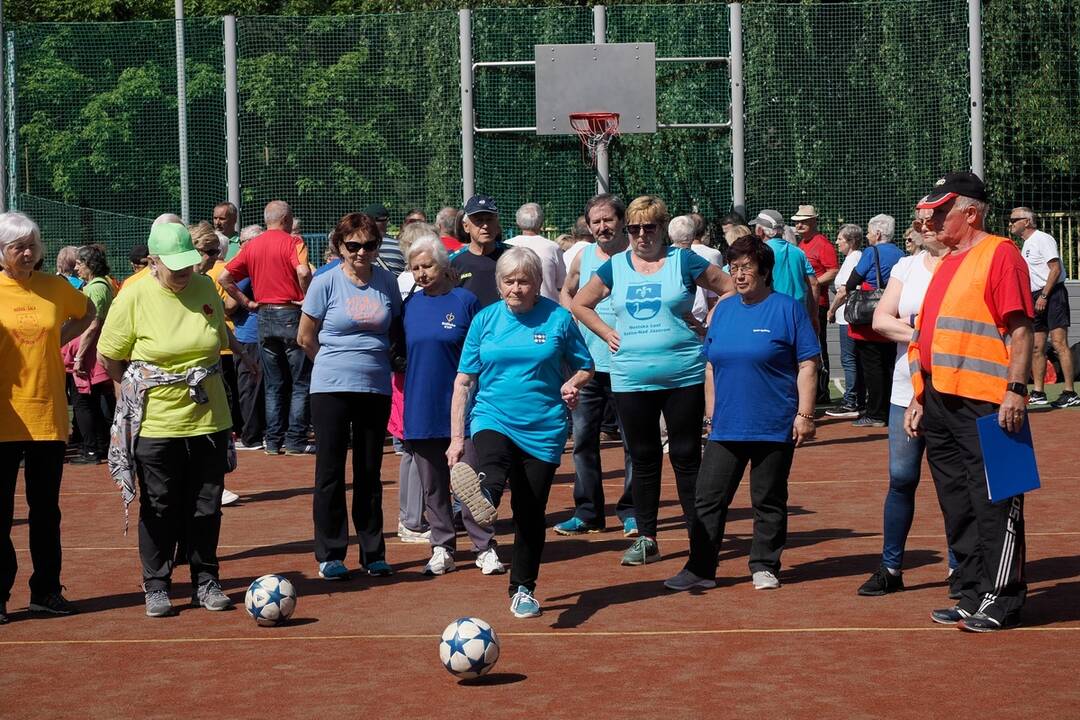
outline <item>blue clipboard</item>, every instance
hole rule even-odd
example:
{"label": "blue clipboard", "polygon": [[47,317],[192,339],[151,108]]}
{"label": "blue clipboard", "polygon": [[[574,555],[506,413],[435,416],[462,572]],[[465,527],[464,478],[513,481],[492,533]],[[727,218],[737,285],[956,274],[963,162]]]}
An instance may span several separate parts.
{"label": "blue clipboard", "polygon": [[1035,456],[1029,418],[1025,415],[1023,426],[1013,434],[999,426],[997,412],[977,419],[977,429],[982,451],[988,494],[991,502],[998,503],[1020,494],[1039,489],[1041,485]]}

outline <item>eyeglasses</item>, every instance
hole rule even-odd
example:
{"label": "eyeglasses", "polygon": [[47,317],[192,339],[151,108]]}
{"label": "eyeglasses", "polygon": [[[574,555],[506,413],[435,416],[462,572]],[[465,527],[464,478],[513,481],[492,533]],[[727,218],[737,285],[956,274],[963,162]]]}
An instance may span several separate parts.
{"label": "eyeglasses", "polygon": [[380,248],[380,240],[371,240],[363,243],[355,242],[346,242],[342,244],[349,253],[357,253],[362,249],[367,252],[371,252]]}
{"label": "eyeglasses", "polygon": [[927,218],[916,218],[913,222],[913,229],[919,232],[926,231],[934,229],[933,225],[932,216]]}
{"label": "eyeglasses", "polygon": [[757,269],[757,265],[754,263],[746,263],[739,265],[733,264],[729,264],[729,274],[733,276],[740,273],[753,274]]}
{"label": "eyeglasses", "polygon": [[639,234],[655,232],[659,225],[655,223],[646,223],[642,224],[629,224],[624,227],[627,235],[632,236],[641,235]]}

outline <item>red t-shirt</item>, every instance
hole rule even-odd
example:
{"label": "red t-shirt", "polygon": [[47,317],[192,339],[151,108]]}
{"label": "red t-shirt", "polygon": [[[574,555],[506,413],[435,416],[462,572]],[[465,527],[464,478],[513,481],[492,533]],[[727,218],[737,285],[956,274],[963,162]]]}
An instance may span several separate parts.
{"label": "red t-shirt", "polygon": [[273,229],[266,231],[244,244],[239,254],[226,264],[226,269],[235,281],[251,277],[254,301],[261,304],[285,304],[302,302],[304,297],[295,269],[302,263],[298,249],[297,238],[281,230]]}
{"label": "red t-shirt", "polygon": [[[998,326],[1004,326],[1004,318],[1012,312],[1022,311],[1031,319],[1034,315],[1027,265],[1018,250],[1010,241],[997,246],[992,260],[985,292],[985,302]],[[921,312],[919,346],[921,367],[928,371],[932,366],[932,354],[931,347],[934,328],[946,290],[954,277],[967,251],[958,254],[950,253],[943,257],[928,286]]]}
{"label": "red t-shirt", "polygon": [[442,235],[440,239],[447,251],[450,253],[454,252],[465,245],[452,236]]}
{"label": "red t-shirt", "polygon": [[[810,239],[800,242],[799,247],[806,255],[814,271],[816,277],[820,277],[829,270],[838,270],[839,266],[837,254],[835,248],[824,234],[816,233]],[[819,291],[819,305],[825,307],[829,306],[828,293],[828,287],[821,287]]]}

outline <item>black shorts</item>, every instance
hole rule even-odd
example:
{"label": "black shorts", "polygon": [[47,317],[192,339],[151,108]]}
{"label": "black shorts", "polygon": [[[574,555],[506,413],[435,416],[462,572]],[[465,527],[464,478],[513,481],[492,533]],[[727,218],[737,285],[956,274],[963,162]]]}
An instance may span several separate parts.
{"label": "black shorts", "polygon": [[[1057,283],[1048,295],[1046,310],[1042,313],[1036,312],[1034,319],[1033,328],[1035,332],[1045,332],[1070,326],[1070,308],[1067,290],[1064,283]],[[1042,292],[1041,290],[1032,293],[1034,302],[1038,300]]]}

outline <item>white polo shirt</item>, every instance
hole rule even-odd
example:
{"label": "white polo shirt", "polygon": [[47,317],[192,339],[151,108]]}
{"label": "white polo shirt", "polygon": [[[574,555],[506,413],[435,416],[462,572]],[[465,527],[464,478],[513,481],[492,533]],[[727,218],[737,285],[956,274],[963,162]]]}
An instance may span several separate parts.
{"label": "white polo shirt", "polygon": [[[1051,235],[1040,230],[1036,230],[1023,242],[1022,255],[1028,266],[1031,292],[1035,292],[1045,287],[1049,273],[1049,261],[1056,259],[1060,260],[1057,243]],[[1063,283],[1065,279],[1064,267],[1057,280],[1058,284]]]}

